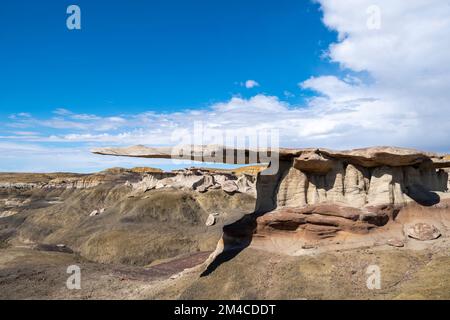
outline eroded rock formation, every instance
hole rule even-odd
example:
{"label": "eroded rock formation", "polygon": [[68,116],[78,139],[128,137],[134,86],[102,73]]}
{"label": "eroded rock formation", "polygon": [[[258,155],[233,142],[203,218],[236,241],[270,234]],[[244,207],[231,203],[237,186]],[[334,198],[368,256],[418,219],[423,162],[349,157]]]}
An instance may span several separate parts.
{"label": "eroded rock formation", "polygon": [[221,189],[226,192],[231,194],[236,192],[245,193],[256,197],[256,176],[246,174],[242,174],[238,176],[232,174],[216,173],[199,170],[188,170],[182,171],[180,170],[176,172],[150,173],[146,175],[139,181],[135,183],[130,183],[129,185],[138,192],[144,192],[155,189],[170,188],[176,189],[193,190],[202,193],[212,190]]}
{"label": "eroded rock formation", "polygon": [[[309,240],[322,240],[347,234],[364,235],[393,221],[400,210],[411,203],[429,207],[438,205],[450,199],[449,159],[443,155],[403,148],[381,147],[358,149],[347,151],[334,151],[326,149],[282,149],[274,151],[261,150],[265,156],[260,156],[258,150],[246,149],[235,149],[218,146],[191,146],[187,148],[178,148],[176,153],[167,148],[151,148],[140,146],[127,148],[109,148],[93,150],[99,154],[121,156],[133,156],[153,158],[186,158],[203,161],[211,160],[237,164],[248,163],[252,160],[258,163],[268,159],[272,162],[267,170],[258,174],[256,185],[257,199],[254,213],[229,226],[224,229],[224,243],[233,246],[240,241],[246,245],[253,240],[282,235]],[[248,181],[241,181],[238,185],[245,185]],[[224,190],[230,186],[221,185]],[[396,243],[404,240],[394,239]],[[225,158],[224,154],[233,155]]]}
{"label": "eroded rock formation", "polygon": [[[450,183],[448,169],[450,162],[444,155],[402,148],[384,147],[376,147],[346,151],[334,151],[326,149],[282,149],[270,152],[270,158],[279,161],[277,166],[278,170],[272,174],[260,175],[258,181],[258,203],[256,211],[267,212],[278,207],[293,206],[331,202],[337,202],[356,207],[387,204],[403,205],[410,201],[414,201],[425,204],[439,203],[439,193],[447,193]],[[252,159],[259,163],[263,161],[257,149],[235,149],[213,145],[182,147],[178,148],[178,152],[172,152],[170,148],[155,148],[140,146],[125,148],[106,148],[93,150],[94,153],[106,155],[154,158],[192,159],[202,161],[206,161],[217,155],[235,155],[235,157],[215,157],[214,161],[230,163],[247,163]],[[238,154],[246,156],[238,161]],[[262,150],[263,155],[268,151]]]}
{"label": "eroded rock formation", "polygon": [[[204,170],[193,168],[167,172],[151,170],[145,171],[131,169],[115,168],[91,175],[77,174],[34,174],[34,179],[29,177],[30,174],[23,174],[28,178],[22,181],[19,177],[11,177],[7,174],[0,175],[0,189],[8,190],[15,189],[20,190],[43,189],[86,189],[113,182],[117,184],[122,183],[130,187],[137,192],[145,192],[151,190],[168,188],[175,189],[196,191],[202,193],[211,190],[221,189],[229,193],[238,192],[256,196],[256,175],[244,173],[236,174],[224,172],[216,172],[213,170]],[[14,180],[12,181],[1,181],[3,180]]]}

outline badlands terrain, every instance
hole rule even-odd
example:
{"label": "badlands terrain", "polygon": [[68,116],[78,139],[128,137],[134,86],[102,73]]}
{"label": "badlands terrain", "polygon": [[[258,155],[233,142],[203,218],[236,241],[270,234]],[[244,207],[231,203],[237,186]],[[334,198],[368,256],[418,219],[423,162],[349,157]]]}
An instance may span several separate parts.
{"label": "badlands terrain", "polygon": [[[276,155],[279,160],[278,170],[272,172],[273,165],[246,166],[233,170],[197,168],[168,172],[150,168],[112,169],[93,174],[56,173],[52,174],[0,173],[0,299],[345,299],[450,299],[450,160],[448,156],[400,148],[380,147],[347,151],[335,151],[324,149],[281,149]],[[228,149],[217,146],[197,146],[187,154],[174,156],[169,148],[129,147],[92,150],[102,155],[153,158],[188,158],[203,161]],[[81,290],[70,290],[66,288],[67,268],[70,264],[81,267]],[[380,288],[367,288],[368,268],[375,265],[380,269]],[[245,154],[244,163],[223,158],[219,162],[247,165],[253,159],[263,162],[259,157],[251,157],[259,150],[231,150]]]}

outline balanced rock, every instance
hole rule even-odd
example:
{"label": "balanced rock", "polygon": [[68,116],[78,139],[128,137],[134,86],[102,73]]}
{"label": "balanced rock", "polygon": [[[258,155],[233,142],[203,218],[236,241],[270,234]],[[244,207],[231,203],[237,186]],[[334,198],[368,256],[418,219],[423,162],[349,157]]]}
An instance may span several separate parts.
{"label": "balanced rock", "polygon": [[429,224],[423,223],[418,223],[409,227],[407,230],[407,235],[412,238],[423,241],[437,239],[441,234],[439,230],[434,226]]}
{"label": "balanced rock", "polygon": [[[423,152],[413,149],[383,146],[381,147],[362,148],[352,150],[338,151],[321,148],[317,149],[308,148],[304,149],[279,148],[278,150],[271,150],[272,156],[278,156],[280,160],[290,160],[308,153],[317,153],[324,157],[343,160],[349,163],[359,165],[366,167],[389,166],[406,166],[419,164],[424,161],[431,160],[435,168],[446,168],[450,167],[450,159],[444,155],[428,152]],[[264,159],[258,156],[258,152],[269,152],[267,148],[254,149],[248,148],[242,149],[216,145],[190,145],[173,147],[151,147],[140,145],[135,146],[125,147],[98,148],[91,150],[95,154],[146,158],[179,159],[196,160],[206,162],[219,162],[233,164],[243,164],[254,163],[256,158],[256,163],[265,163]],[[245,154],[245,158],[240,161],[234,157],[225,157],[226,154]],[[214,155],[225,155],[222,157],[211,157]],[[253,162],[249,162],[251,158]]]}

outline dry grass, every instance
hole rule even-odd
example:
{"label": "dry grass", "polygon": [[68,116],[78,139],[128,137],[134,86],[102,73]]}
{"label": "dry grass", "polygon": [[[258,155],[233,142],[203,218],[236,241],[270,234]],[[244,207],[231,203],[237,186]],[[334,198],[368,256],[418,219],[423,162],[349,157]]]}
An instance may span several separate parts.
{"label": "dry grass", "polygon": [[[450,281],[448,264],[450,260],[448,253],[434,253],[427,251],[358,249],[345,252],[333,252],[312,256],[304,256],[294,257],[274,254],[248,248],[232,259],[224,263],[209,275],[198,279],[186,285],[180,298],[185,299],[418,299],[450,299]],[[369,265],[379,265],[381,272],[381,290],[369,290],[366,285],[367,277],[366,271]],[[222,289],[217,291],[217,285]]]}
{"label": "dry grass", "polygon": [[57,179],[80,178],[88,176],[84,174],[68,173],[0,173],[0,182],[28,183],[46,183],[52,180]]}

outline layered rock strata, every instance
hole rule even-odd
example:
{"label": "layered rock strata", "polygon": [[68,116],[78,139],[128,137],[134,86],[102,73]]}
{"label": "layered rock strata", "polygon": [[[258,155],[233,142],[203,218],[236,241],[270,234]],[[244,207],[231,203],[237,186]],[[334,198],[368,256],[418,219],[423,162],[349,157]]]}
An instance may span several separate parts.
{"label": "layered rock strata", "polygon": [[[366,234],[393,221],[400,210],[412,202],[427,207],[439,205],[442,201],[450,198],[449,158],[444,155],[402,148],[381,147],[358,149],[347,151],[336,151],[325,149],[284,149],[276,150],[234,149],[215,145],[180,147],[175,153],[169,148],[152,148],[141,146],[126,148],[107,148],[94,150],[95,153],[106,155],[157,158],[191,159],[202,161],[213,160],[219,162],[240,164],[252,161],[260,163],[269,158],[271,162],[268,169],[258,174],[256,185],[257,199],[254,213],[229,226],[224,228],[224,246],[234,247],[238,241],[246,245],[255,237],[262,237],[272,234],[295,234],[304,238],[320,240],[332,238],[341,233],[350,234]],[[233,155],[225,158],[224,154]]]}
{"label": "layered rock strata", "polygon": [[[122,183],[132,188],[137,192],[145,192],[150,190],[168,188],[184,190],[192,190],[203,193],[212,190],[221,189],[228,193],[238,192],[256,196],[256,176],[251,174],[216,173],[212,170],[187,169],[170,172],[137,172],[133,169],[127,169],[117,168],[90,175],[66,174],[35,174],[34,179],[27,179],[22,181],[19,174],[14,175],[8,174],[0,174],[0,190],[62,189],[82,189],[93,188],[100,185],[111,183],[118,184]],[[23,176],[29,176],[29,174],[23,174]]]}
{"label": "layered rock strata", "polygon": [[[272,174],[263,173],[259,175],[257,185],[258,197],[257,212],[267,212],[278,207],[297,206],[330,202],[337,202],[356,207],[387,204],[403,205],[411,201],[427,204],[438,203],[442,192],[447,196],[450,183],[449,174],[450,160],[443,155],[403,148],[379,147],[341,151],[334,151],[326,149],[282,149],[276,150],[236,149],[212,145],[198,146],[179,147],[175,153],[171,148],[155,148],[140,146],[125,148],[104,148],[92,150],[95,154],[152,158],[191,159],[205,161],[217,155],[232,155],[236,157],[214,157],[215,162],[236,163],[247,162],[252,159],[258,163],[262,162],[261,154],[269,153],[272,160],[277,159],[277,171]],[[238,160],[237,155],[246,155]]]}
{"label": "layered rock strata", "polygon": [[138,192],[144,192],[155,189],[168,188],[194,190],[202,193],[211,190],[221,189],[226,192],[231,194],[237,192],[249,194],[256,197],[256,177],[251,175],[243,174],[238,176],[231,174],[216,174],[204,172],[198,172],[194,173],[190,172],[181,172],[175,173],[165,172],[163,173],[154,173],[145,175],[141,180],[135,183],[129,183],[130,186]]}

